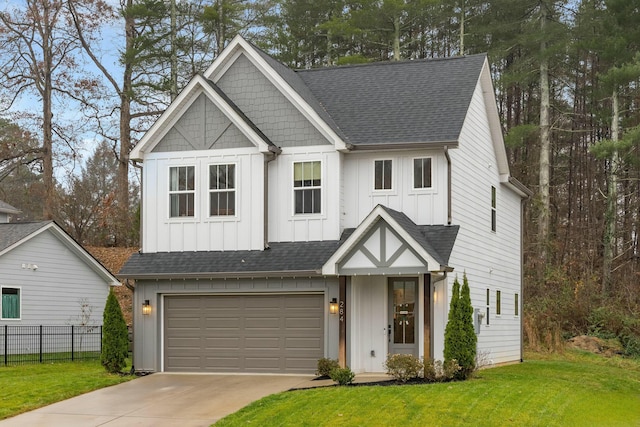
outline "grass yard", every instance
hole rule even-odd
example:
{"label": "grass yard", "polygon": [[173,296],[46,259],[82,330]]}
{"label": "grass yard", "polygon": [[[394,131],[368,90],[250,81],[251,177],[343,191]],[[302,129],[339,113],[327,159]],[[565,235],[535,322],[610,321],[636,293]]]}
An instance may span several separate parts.
{"label": "grass yard", "polygon": [[85,361],[50,363],[0,367],[0,419],[6,418],[97,389],[127,381],[136,377],[130,376],[108,375],[97,359],[92,361]]}
{"label": "grass yard", "polygon": [[559,356],[528,355],[526,363],[489,369],[478,372],[475,378],[465,382],[396,386],[330,387],[281,393],[264,398],[219,421],[216,426],[258,425],[263,426],[321,426],[325,425],[362,426],[472,426],[479,425],[504,426],[640,426],[640,361],[617,359],[607,359],[588,354],[569,352]]}

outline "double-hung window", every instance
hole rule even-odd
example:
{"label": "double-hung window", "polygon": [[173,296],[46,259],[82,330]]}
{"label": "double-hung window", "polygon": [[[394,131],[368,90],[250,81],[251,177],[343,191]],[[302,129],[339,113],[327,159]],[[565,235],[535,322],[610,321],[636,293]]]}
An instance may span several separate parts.
{"label": "double-hung window", "polygon": [[296,162],[293,164],[294,168],[294,180],[293,184],[294,190],[294,210],[295,214],[313,214],[321,212],[321,161],[311,161],[309,162]]}
{"label": "double-hung window", "polygon": [[195,166],[177,166],[175,167],[170,167],[169,175],[170,175],[169,193],[170,203],[170,217],[194,217],[195,213]]}
{"label": "double-hung window", "polygon": [[209,172],[210,213],[210,216],[234,216],[236,213],[236,178],[235,173],[236,169],[235,164],[218,164],[216,165],[210,165]]}
{"label": "double-hung window", "polygon": [[374,160],[374,190],[390,190],[392,187],[392,160]]}
{"label": "double-hung window", "polygon": [[432,187],[432,171],[431,158],[416,158],[413,162],[414,181],[413,188],[416,189],[426,189]]}
{"label": "double-hung window", "polygon": [[2,287],[1,292],[1,319],[20,319],[21,313],[20,314],[21,305],[20,301],[21,293],[19,288],[6,287]]}

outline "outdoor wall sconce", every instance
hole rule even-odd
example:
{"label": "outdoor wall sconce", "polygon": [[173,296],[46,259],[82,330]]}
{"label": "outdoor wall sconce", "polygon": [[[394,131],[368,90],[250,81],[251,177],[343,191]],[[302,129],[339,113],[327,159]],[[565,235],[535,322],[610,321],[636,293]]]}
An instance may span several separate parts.
{"label": "outdoor wall sconce", "polygon": [[329,306],[330,315],[331,314],[337,314],[338,312],[338,303],[336,298],[334,298],[330,301]]}
{"label": "outdoor wall sconce", "polygon": [[142,314],[145,315],[149,315],[151,312],[151,308],[150,301],[146,299],[142,305]]}

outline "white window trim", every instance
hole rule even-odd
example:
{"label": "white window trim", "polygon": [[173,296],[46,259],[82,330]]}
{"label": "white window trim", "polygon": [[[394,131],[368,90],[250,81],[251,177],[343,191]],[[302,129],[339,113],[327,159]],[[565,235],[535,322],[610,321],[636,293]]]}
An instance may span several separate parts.
{"label": "white window trim", "polygon": [[[410,172],[409,174],[410,184],[409,188],[414,192],[420,193],[431,192],[435,192],[436,185],[435,180],[435,161],[433,156],[416,156],[411,158],[409,168]],[[414,168],[415,160],[419,159],[430,159],[431,169],[431,187],[415,187],[415,183],[414,176],[415,173]]]}
{"label": "white window trim", "polygon": [[[326,179],[325,178],[324,162],[320,159],[310,159],[306,160],[293,160],[291,163],[291,171],[290,182],[292,191],[291,192],[291,214],[294,219],[311,218],[316,218],[323,217],[324,213],[325,204],[324,200],[325,196],[325,192],[324,188]],[[296,188],[302,189],[320,189],[320,212],[314,213],[295,213],[295,198],[296,186],[294,188],[295,170],[295,164],[300,163],[312,163],[315,162],[320,162],[321,178],[320,176],[321,186],[301,187]]]}
{"label": "white window trim", "polygon": [[[372,177],[372,188],[375,193],[393,193],[395,189],[395,180],[394,178],[396,167],[394,164],[395,162],[393,158],[379,158],[373,160],[373,164],[372,169],[373,170]],[[375,166],[378,161],[391,161],[391,187],[388,189],[376,189],[375,187],[376,175],[376,171]]]}
{"label": "white window trim", "polygon": [[[0,320],[7,321],[18,321],[22,320],[23,310],[23,298],[22,287],[20,286],[0,285]],[[6,318],[2,317],[2,289],[6,288],[11,289],[18,289],[19,301],[20,306],[19,310],[20,316],[17,318]]]}
{"label": "white window trim", "polygon": [[[239,208],[238,188],[239,166],[238,162],[217,162],[208,164],[207,169],[207,183],[206,187],[208,203],[207,204],[207,214],[206,216],[208,221],[222,221],[237,220],[238,216]],[[212,192],[216,192],[229,191],[227,190],[212,190],[210,187],[210,167],[218,165],[234,165],[235,167],[234,187],[235,203],[235,211],[234,215],[211,215],[211,200],[210,196]]]}
{"label": "white window trim", "polygon": [[[193,164],[174,164],[168,165],[166,182],[167,182],[166,192],[167,220],[171,222],[194,222],[198,217],[198,208],[199,204],[198,187],[200,183],[198,178],[199,176],[199,169],[197,165],[192,163]],[[171,191],[171,168],[192,167],[194,168],[194,191]],[[194,216],[181,216],[171,217],[171,194],[188,194],[193,192],[194,196]]]}

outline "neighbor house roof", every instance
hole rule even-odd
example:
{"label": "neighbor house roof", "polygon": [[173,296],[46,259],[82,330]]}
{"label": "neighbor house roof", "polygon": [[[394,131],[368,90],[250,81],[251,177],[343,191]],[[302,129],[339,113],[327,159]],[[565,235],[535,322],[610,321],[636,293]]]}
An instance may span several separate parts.
{"label": "neighbor house roof", "polygon": [[1,201],[0,202],[0,213],[14,214],[18,214],[22,212],[21,211],[5,202]]}
{"label": "neighbor house roof", "polygon": [[43,222],[10,223],[0,223],[0,254],[6,249],[19,242],[42,228],[53,221],[45,221]]}
{"label": "neighbor house roof", "polygon": [[120,286],[119,281],[97,260],[59,226],[53,221],[42,221],[40,222],[8,223],[0,223],[0,257],[11,251],[44,232],[49,231],[65,245],[69,249],[69,253],[74,254],[100,276],[108,284],[114,286]]}
{"label": "neighbor house roof", "polygon": [[349,143],[356,145],[457,142],[476,86],[486,59],[485,54],[449,58],[391,62],[379,62],[359,65],[300,70],[296,73],[335,122]]}

